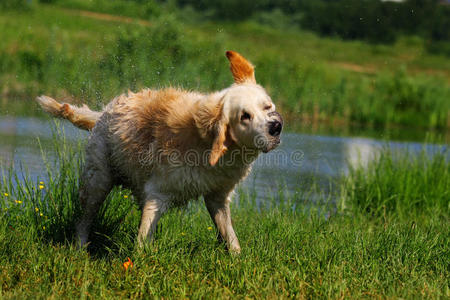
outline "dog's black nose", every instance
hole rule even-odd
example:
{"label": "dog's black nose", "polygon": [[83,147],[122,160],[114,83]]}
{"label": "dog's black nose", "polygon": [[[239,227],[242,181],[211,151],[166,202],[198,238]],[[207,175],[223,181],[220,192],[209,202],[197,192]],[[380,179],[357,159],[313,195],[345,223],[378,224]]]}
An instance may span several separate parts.
{"label": "dog's black nose", "polygon": [[282,130],[282,123],[277,120],[273,120],[275,121],[270,122],[269,129],[269,134],[272,136],[276,136],[280,135],[280,134]]}

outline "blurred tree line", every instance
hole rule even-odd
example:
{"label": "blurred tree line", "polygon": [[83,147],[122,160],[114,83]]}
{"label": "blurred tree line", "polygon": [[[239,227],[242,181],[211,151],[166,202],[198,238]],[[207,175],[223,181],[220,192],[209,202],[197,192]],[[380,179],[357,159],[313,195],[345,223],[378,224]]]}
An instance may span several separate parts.
{"label": "blurred tree line", "polygon": [[290,18],[292,22],[303,28],[314,31],[324,36],[338,36],[344,39],[359,39],[377,43],[387,43],[394,42],[399,35],[419,35],[426,39],[428,49],[435,52],[443,52],[450,55],[450,47],[447,42],[450,42],[450,4],[440,0],[409,0],[402,2],[398,2],[375,0],[278,0],[230,0],[226,1],[216,0],[175,0],[179,6],[191,6],[197,10],[206,12],[214,18],[229,20],[242,20],[250,18],[256,14],[263,12],[281,10],[286,18]]}
{"label": "blurred tree line", "polygon": [[153,15],[160,5],[174,7],[185,8],[189,7],[201,13],[202,18],[237,21],[253,18],[271,25],[288,24],[316,32],[323,36],[337,36],[343,39],[355,39],[368,41],[374,43],[392,43],[401,35],[414,35],[423,37],[428,51],[450,55],[450,1],[440,0],[408,0],[401,2],[374,0],[231,0],[225,1],[221,0],[83,0],[0,0],[0,9],[6,9],[29,8],[33,2],[68,4],[88,2],[93,3],[99,9],[106,6],[114,6],[123,11],[122,5],[132,3],[144,10],[137,13],[138,18],[151,14],[144,11],[149,10]]}
{"label": "blurred tree line", "polygon": [[13,9],[28,10],[32,4],[33,1],[31,0],[0,0],[0,9],[5,10],[9,9]]}

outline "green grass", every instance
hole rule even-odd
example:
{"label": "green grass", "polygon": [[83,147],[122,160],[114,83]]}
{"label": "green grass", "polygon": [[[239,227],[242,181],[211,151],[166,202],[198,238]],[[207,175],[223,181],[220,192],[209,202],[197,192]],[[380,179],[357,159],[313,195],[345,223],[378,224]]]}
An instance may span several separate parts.
{"label": "green grass", "polygon": [[[28,179],[18,184],[14,183],[17,171],[4,172],[0,190],[0,294],[5,298],[120,298],[124,297],[139,298],[157,297],[224,298],[238,297],[265,298],[419,298],[436,299],[449,297],[449,238],[450,232],[448,192],[450,178],[448,157],[445,152],[430,158],[424,155],[417,159],[410,158],[393,161],[388,152],[365,169],[355,170],[342,180],[340,199],[345,199],[346,207],[336,210],[332,204],[311,206],[299,196],[287,197],[257,205],[252,197],[241,195],[238,206],[232,206],[233,221],[243,249],[241,256],[231,256],[217,240],[208,214],[201,202],[195,202],[183,209],[174,209],[163,217],[154,242],[141,252],[134,249],[140,214],[129,191],[117,188],[110,194],[95,223],[88,251],[77,250],[73,245],[74,221],[79,213],[77,196],[79,172],[83,161],[82,144],[74,147],[63,140],[64,135],[57,130],[55,140],[55,158],[47,160],[48,180],[42,183]],[[122,266],[129,256],[135,266],[126,272]]]}
{"label": "green grass", "polygon": [[[366,212],[370,215],[379,216],[386,214],[392,214],[406,219],[412,215],[423,215],[448,216],[450,212],[450,165],[449,161],[450,155],[449,150],[444,148],[435,153],[423,150],[418,156],[407,153],[392,152],[388,149],[384,150],[376,160],[370,161],[366,168],[356,167],[351,168],[349,176],[344,180],[340,202],[341,208]],[[432,159],[428,156],[433,153]]]}
{"label": "green grass", "polygon": [[94,2],[78,0],[74,1],[57,1],[56,5],[35,5],[33,10],[0,12],[0,30],[3,34],[0,49],[0,89],[6,102],[1,104],[2,111],[12,102],[28,100],[42,93],[80,102],[87,102],[97,108],[118,94],[129,89],[136,90],[146,86],[155,88],[171,85],[206,91],[221,89],[230,85],[232,81],[224,54],[225,50],[234,49],[243,53],[256,65],[256,79],[266,87],[281,110],[292,123],[330,127],[348,127],[358,124],[373,128],[409,127],[432,129],[446,129],[450,124],[450,60],[443,56],[427,54],[421,38],[405,37],[392,46],[367,44],[362,42],[345,42],[338,39],[320,38],[313,34],[295,29],[276,29],[252,21],[233,23],[198,23],[185,21],[195,18],[173,9],[162,7],[148,18],[149,27],[119,20],[106,20],[80,15],[80,11],[67,9],[71,7],[96,10],[130,16],[139,7],[135,4],[116,1],[114,5],[127,5],[126,9],[109,8]]}

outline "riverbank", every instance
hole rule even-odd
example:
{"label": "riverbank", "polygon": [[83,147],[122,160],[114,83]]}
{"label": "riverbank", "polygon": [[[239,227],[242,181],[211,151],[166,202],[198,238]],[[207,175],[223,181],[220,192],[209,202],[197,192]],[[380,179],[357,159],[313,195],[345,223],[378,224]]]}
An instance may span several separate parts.
{"label": "riverbank", "polygon": [[[75,147],[57,139],[55,145],[57,169],[48,164],[49,181],[29,180],[13,183],[18,171],[12,171],[0,185],[0,215],[0,279],[1,295],[6,298],[48,297],[139,298],[154,296],[166,297],[225,298],[236,297],[359,298],[418,298],[436,299],[449,296],[448,280],[449,234],[449,205],[450,168],[447,151],[430,156],[392,158],[392,153],[387,152],[362,169],[355,169],[342,179],[338,202],[329,203],[327,196],[312,206],[308,199],[295,194],[289,196],[280,191],[279,197],[271,201],[257,204],[252,197],[242,194],[232,207],[233,221],[243,249],[241,256],[233,257],[216,240],[216,232],[206,210],[200,200],[184,209],[173,210],[163,217],[154,242],[141,252],[134,250],[140,214],[129,191],[116,188],[110,195],[96,221],[88,251],[80,251],[73,247],[74,219],[80,213],[77,198],[79,172],[82,163],[81,144]],[[129,256],[134,265],[125,270],[123,264]]]}

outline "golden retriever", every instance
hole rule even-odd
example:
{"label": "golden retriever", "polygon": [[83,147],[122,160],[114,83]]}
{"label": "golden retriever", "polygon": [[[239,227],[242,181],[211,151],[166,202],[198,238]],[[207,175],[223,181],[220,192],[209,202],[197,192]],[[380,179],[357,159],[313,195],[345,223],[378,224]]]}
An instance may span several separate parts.
{"label": "golden retriever", "polygon": [[67,119],[79,128],[91,131],[86,150],[86,158],[79,195],[83,213],[77,224],[77,236],[81,247],[88,241],[90,226],[101,205],[113,186],[119,184],[129,187],[138,200],[142,210],[138,239],[140,245],[151,238],[160,217],[169,207],[183,205],[190,200],[203,196],[206,206],[220,234],[219,238],[224,240],[229,251],[240,253],[240,246],[232,225],[229,205],[234,188],[249,172],[253,162],[261,152],[268,152],[279,144],[283,122],[271,99],[263,88],[255,82],[253,65],[236,52],[227,51],[226,55],[230,62],[230,67],[235,83],[230,87],[218,92],[203,94],[171,88],[156,90],[145,89],[138,93],[129,92],[115,98],[100,112],[91,111],[87,106],[78,107],[67,104],[61,104],[46,96],[41,96],[36,99],[44,110],[55,116]]}

